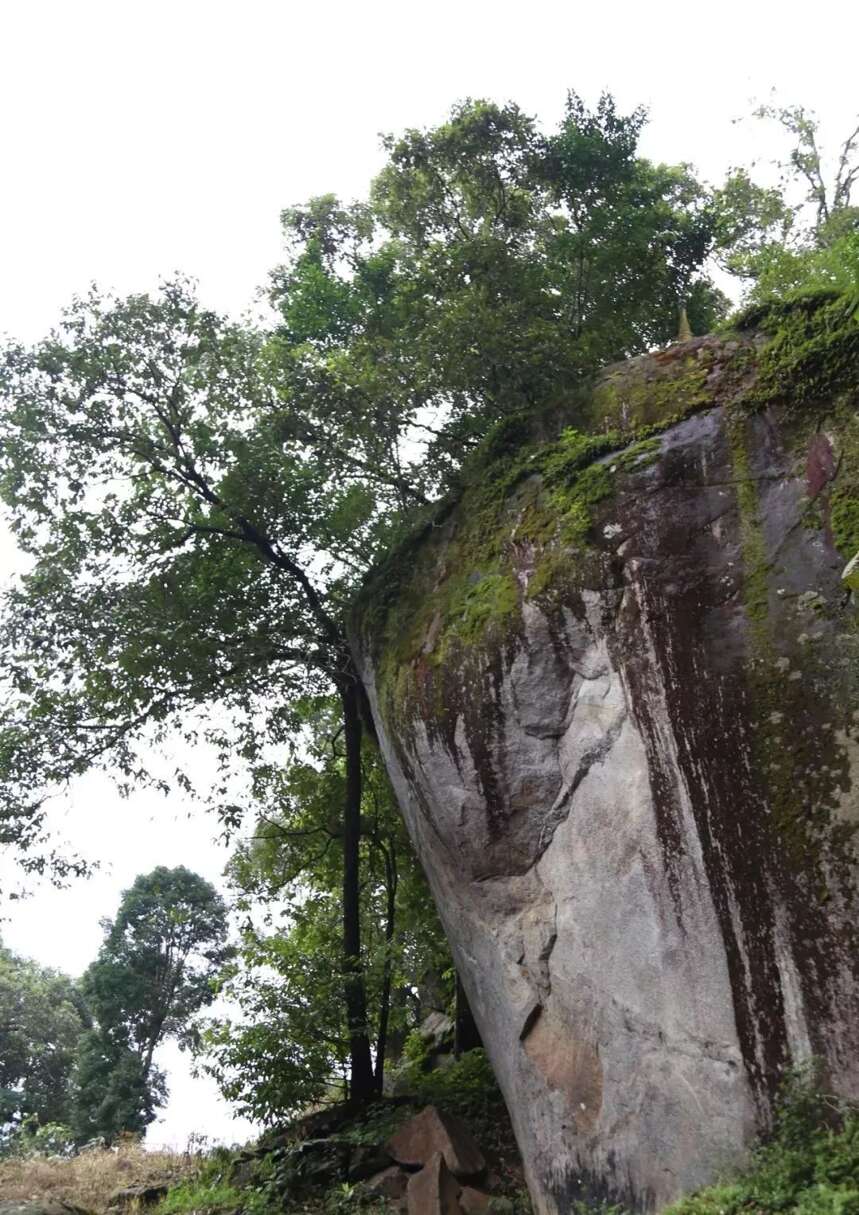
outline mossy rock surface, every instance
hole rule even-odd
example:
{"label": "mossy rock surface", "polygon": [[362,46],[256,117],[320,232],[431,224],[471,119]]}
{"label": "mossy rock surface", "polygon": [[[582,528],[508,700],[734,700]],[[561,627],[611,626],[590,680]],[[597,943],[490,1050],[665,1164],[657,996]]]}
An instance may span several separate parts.
{"label": "mossy rock surface", "polygon": [[595,387],[542,414],[503,423],[464,473],[464,489],[370,579],[357,615],[356,641],[386,759],[460,964],[485,1043],[505,1091],[540,1209],[565,1210],[581,1198],[649,1208],[711,1178],[719,1160],[736,1159],[767,1120],[784,1069],[804,1054],[820,1054],[845,1092],[859,1095],[859,913],[856,900],[856,831],[859,824],[859,595],[841,575],[859,548],[859,323],[850,302],[825,294],[741,319],[729,334],[694,340],[608,370]]}

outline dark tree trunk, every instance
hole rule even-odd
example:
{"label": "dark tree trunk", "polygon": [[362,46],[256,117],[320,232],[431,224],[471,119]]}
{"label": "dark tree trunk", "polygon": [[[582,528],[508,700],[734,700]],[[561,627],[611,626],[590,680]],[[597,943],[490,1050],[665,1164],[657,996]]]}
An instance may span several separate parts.
{"label": "dark tree trunk", "polygon": [[390,1011],[393,962],[391,951],[395,931],[396,917],[396,897],[398,876],[395,851],[393,841],[389,848],[383,847],[386,883],[385,955],[380,1000],[378,1028],[376,1044],[375,1079],[375,1089],[378,1094],[383,1093],[385,1057],[388,1044],[388,1026]]}
{"label": "dark tree trunk", "polygon": [[343,947],[344,992],[350,1043],[350,1060],[351,1068],[350,1095],[354,1101],[366,1101],[374,1096],[374,1081],[367,1023],[366,996],[361,965],[359,863],[361,802],[362,794],[361,751],[362,725],[359,710],[358,688],[354,680],[346,678],[341,685],[340,691],[343,713],[346,760],[346,789],[343,819]]}
{"label": "dark tree trunk", "polygon": [[467,997],[457,972],[456,978],[455,999],[455,1031],[454,1052],[457,1059],[463,1052],[482,1046],[482,1040],[468,1002]]}

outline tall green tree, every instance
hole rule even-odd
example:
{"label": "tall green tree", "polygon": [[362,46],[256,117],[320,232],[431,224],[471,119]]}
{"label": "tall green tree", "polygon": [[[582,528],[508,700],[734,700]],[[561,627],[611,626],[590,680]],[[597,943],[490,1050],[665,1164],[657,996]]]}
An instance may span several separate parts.
{"label": "tall green tree", "polygon": [[[247,913],[240,952],[225,972],[219,993],[237,1005],[240,1017],[212,1022],[203,1037],[204,1065],[217,1078],[226,1095],[254,1117],[272,1122],[348,1087],[349,1034],[337,976],[339,880],[342,864],[342,826],[338,812],[346,770],[336,704],[324,699],[306,704],[303,758],[286,769],[278,766],[257,769],[253,808],[246,810],[245,820],[255,819],[255,830],[236,851],[229,869],[239,908]],[[365,744],[362,760],[364,777],[361,813],[362,929],[364,972],[376,1089],[382,1091],[385,1068],[420,1011],[414,994],[426,971],[449,971],[452,963],[429,892],[408,839],[378,750]]]}
{"label": "tall green tree", "polygon": [[[307,416],[280,393],[267,335],[223,320],[200,307],[187,283],[166,284],[159,296],[115,301],[94,295],[73,305],[56,334],[33,350],[8,349],[1,372],[6,396],[0,464],[18,542],[33,558],[33,567],[6,596],[3,641],[10,700],[0,741],[1,817],[23,847],[34,847],[42,823],[44,794],[99,763],[118,773],[128,786],[148,780],[167,786],[171,775],[153,771],[153,746],[176,727],[194,740],[203,730],[227,762],[238,753],[249,761],[264,748],[283,744],[291,734],[290,706],[299,692],[334,687],[343,712],[348,778],[344,792],[344,985],[354,1031],[353,1064],[359,1092],[373,1090],[360,973],[358,842],[360,797],[361,691],[347,643],[344,622],[351,567],[363,568],[372,555],[373,520],[397,494],[384,467],[365,466],[354,452],[347,467],[338,466],[325,435],[311,445],[304,424]],[[187,787],[188,774],[178,769],[172,778]]]}
{"label": "tall green tree", "polygon": [[83,976],[81,987],[96,1024],[83,1043],[79,1058],[74,1123],[81,1140],[98,1134],[111,1138],[122,1130],[139,1131],[150,1121],[165,1092],[162,1076],[153,1067],[154,1050],[169,1036],[187,1042],[192,1016],[213,999],[212,980],[226,959],[227,916],[225,904],[210,883],[183,867],[158,869],[139,877],[124,894],[116,918],[104,923],[105,939],[98,956]]}
{"label": "tall green tree", "polygon": [[68,1123],[70,1114],[70,1080],[79,1040],[91,1023],[81,995],[70,978],[19,956],[0,945],[0,1138],[28,1119],[35,1119],[39,1124]]}
{"label": "tall green tree", "polygon": [[607,94],[592,112],[571,92],[560,129],[547,136],[518,107],[471,99],[455,106],[445,124],[386,138],[388,162],[374,183],[368,205],[345,207],[329,195],[283,213],[291,260],[273,274],[271,298],[281,312],[281,367],[290,396],[316,411],[313,437],[344,412],[371,427],[375,458],[406,483],[401,504],[406,511],[454,475],[464,455],[503,415],[537,407],[566,392],[606,362],[675,338],[680,306],[693,306],[698,331],[707,331],[727,305],[707,277],[705,267],[718,235],[712,194],[697,182],[689,168],[653,165],[636,152],[645,113],[620,114]]}
{"label": "tall green tree", "polygon": [[0,361],[0,490],[30,568],[4,597],[2,634],[3,722],[0,732],[0,837],[39,865],[45,799],[92,766],[109,768],[127,788],[142,782],[190,787],[188,771],[159,764],[160,743],[171,733],[210,740],[220,753],[224,775],[211,793],[216,803],[228,799],[230,769],[287,753],[296,728],[294,705],[306,694],[334,694],[342,720],[341,979],[349,1029],[352,1091],[362,1097],[375,1091],[361,937],[362,742],[367,716],[345,624],[355,587],[395,533],[454,482],[463,457],[501,416],[549,403],[608,359],[674,336],[678,304],[694,293],[703,315],[718,302],[700,271],[709,215],[689,170],[654,167],[636,155],[642,113],[620,116],[606,97],[592,114],[572,94],[559,133],[545,137],[516,106],[466,101],[438,128],[387,140],[388,161],[366,204],[348,208],[327,197],[285,213],[290,253],[270,286],[281,320],[272,330],[228,321],[201,306],[187,281],[172,281],[156,294],[119,300],[93,293],[74,302],[51,337],[30,349],[11,343]]}

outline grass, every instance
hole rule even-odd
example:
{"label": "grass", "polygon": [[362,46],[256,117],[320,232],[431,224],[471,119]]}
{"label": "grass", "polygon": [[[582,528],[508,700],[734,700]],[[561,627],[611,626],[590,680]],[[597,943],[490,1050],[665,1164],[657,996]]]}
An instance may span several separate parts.
{"label": "grass", "polygon": [[4,1200],[50,1200],[67,1203],[98,1215],[103,1215],[116,1191],[131,1187],[150,1185],[192,1177],[200,1169],[200,1157],[189,1152],[149,1151],[136,1142],[129,1142],[112,1149],[92,1149],[72,1158],[40,1157],[0,1160],[0,1196]]}

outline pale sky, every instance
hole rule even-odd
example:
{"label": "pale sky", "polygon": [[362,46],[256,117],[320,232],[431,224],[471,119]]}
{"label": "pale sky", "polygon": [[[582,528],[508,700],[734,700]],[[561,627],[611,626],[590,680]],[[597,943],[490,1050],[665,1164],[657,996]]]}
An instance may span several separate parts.
{"label": "pale sky", "polygon": [[[33,341],[53,325],[63,304],[93,281],[121,292],[145,290],[177,269],[198,277],[203,300],[234,315],[246,310],[280,253],[278,217],[282,208],[324,191],[360,197],[382,162],[377,133],[439,122],[453,101],[470,95],[515,101],[552,128],[561,115],[566,90],[572,86],[591,104],[606,87],[626,110],[644,102],[652,113],[642,150],[654,159],[691,162],[709,179],[718,180],[728,167],[784,151],[754,122],[731,124],[776,87],[784,101],[815,108],[830,142],[843,138],[859,106],[856,67],[859,10],[848,2],[771,0],[627,3],[506,3],[501,0],[301,3],[271,0],[0,0],[0,153],[6,176],[0,196],[0,332]],[[212,842],[213,825],[189,814],[182,802],[141,795],[121,804],[109,783],[92,777],[57,814],[63,834],[106,867],[98,877],[64,891],[43,891],[13,909],[0,930],[9,946],[77,974],[98,950],[100,916],[114,915],[121,890],[157,864],[187,865],[217,882],[226,854]],[[181,1141],[190,1129],[230,1141],[247,1133],[204,1082],[191,1080],[176,1050],[167,1049],[173,1097],[150,1141]],[[0,535],[1,574],[14,562],[11,547]]]}

